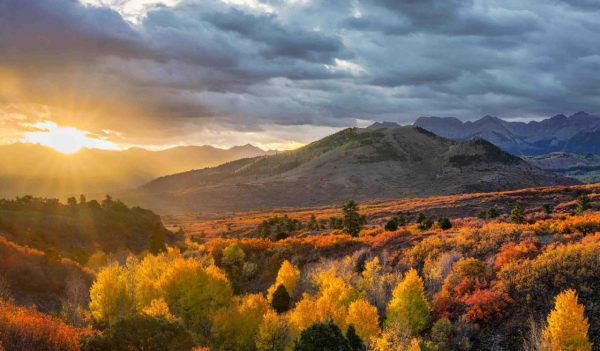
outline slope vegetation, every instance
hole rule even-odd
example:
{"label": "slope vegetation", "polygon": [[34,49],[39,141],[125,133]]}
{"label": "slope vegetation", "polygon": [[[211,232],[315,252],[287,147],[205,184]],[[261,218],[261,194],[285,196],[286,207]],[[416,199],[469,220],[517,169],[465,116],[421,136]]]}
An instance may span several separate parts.
{"label": "slope vegetation", "polygon": [[409,127],[371,129],[349,128],[295,150],[274,155],[236,161],[218,167],[182,173],[157,179],[124,196],[127,201],[163,211],[212,211],[249,209],[328,204],[351,198],[358,200],[504,190],[546,185],[573,184],[573,180],[552,175],[530,165],[519,158],[502,151],[488,142],[481,140],[457,142],[437,136],[424,129]]}

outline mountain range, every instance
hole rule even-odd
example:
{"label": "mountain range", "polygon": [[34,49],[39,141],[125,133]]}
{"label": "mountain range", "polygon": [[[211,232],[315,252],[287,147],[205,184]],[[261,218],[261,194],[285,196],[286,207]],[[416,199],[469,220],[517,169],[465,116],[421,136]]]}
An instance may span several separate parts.
{"label": "mountain range", "polygon": [[578,112],[568,117],[562,114],[540,121],[521,122],[509,121],[488,115],[478,120],[465,122],[453,117],[421,117],[416,120],[414,125],[430,131],[438,135],[455,140],[466,140],[476,138],[484,139],[513,154],[520,155],[541,155],[556,152],[585,153],[600,153],[600,117],[583,112]]}
{"label": "mountain range", "polygon": [[210,146],[182,146],[159,151],[151,151],[139,148],[132,148],[121,151],[113,151],[94,149],[84,149],[69,155],[60,153],[50,148],[35,144],[16,143],[0,146],[0,197],[11,197],[19,195],[30,195],[62,198],[83,193],[91,195],[97,194],[102,196],[106,193],[136,187],[160,176],[196,169],[214,166],[237,159],[264,155],[269,153],[251,145],[236,146],[226,150]]}
{"label": "mountain range", "polygon": [[352,198],[356,200],[492,191],[551,185],[572,184],[578,181],[541,170],[481,139],[455,141],[438,136],[419,127],[408,126],[393,128],[349,128],[295,150],[230,162],[216,167],[191,171],[159,178],[133,191],[118,195],[130,204],[137,204],[161,211],[219,211],[329,204]]}

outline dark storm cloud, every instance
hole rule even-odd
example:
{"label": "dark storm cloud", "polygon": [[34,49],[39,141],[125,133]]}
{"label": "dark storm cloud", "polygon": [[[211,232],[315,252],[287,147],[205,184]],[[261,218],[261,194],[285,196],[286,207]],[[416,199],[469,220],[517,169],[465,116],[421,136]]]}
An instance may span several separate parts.
{"label": "dark storm cloud", "polygon": [[600,81],[596,77],[600,68],[599,9],[597,1],[447,0],[318,0],[230,2],[217,0],[182,0],[174,6],[152,6],[135,20],[125,18],[117,0],[112,8],[85,5],[73,0],[0,0],[0,75],[13,74],[20,89],[0,89],[0,102],[41,104],[78,120],[93,106],[95,119],[105,128],[121,130],[130,135],[160,132],[173,136],[188,133],[187,126],[208,123],[241,130],[262,130],[263,125],[300,125],[343,126],[355,123],[355,119],[411,121],[419,115],[451,115],[469,120],[489,113],[507,117],[536,117],[583,110],[600,113]]}

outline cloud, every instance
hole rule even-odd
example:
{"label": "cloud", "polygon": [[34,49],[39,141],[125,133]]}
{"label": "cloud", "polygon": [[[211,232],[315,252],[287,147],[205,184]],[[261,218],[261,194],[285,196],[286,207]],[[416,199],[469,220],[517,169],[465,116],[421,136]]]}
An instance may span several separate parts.
{"label": "cloud", "polygon": [[[322,130],[334,130],[366,120],[394,120],[407,123],[422,115],[452,115],[466,120],[489,114],[512,118],[544,116],[583,110],[600,113],[600,81],[596,78],[599,65],[600,42],[596,38],[600,25],[597,20],[600,10],[595,1],[449,0],[400,1],[386,0],[313,0],[295,1],[273,0],[167,0],[88,0],[22,1],[0,0],[0,111],[17,110],[29,123],[45,119],[99,133],[105,129],[118,131],[119,143],[204,143],[212,131],[231,131],[232,143],[247,137],[267,145],[316,138]],[[2,126],[17,124],[14,113],[0,113]],[[0,140],[9,141],[18,128],[4,128]],[[293,127],[302,126],[302,132],[294,137]]]}

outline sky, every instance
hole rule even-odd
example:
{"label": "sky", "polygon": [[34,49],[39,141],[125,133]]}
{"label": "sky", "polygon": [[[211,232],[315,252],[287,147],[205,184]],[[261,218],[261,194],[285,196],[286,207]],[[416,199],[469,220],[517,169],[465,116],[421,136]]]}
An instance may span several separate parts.
{"label": "sky", "polygon": [[209,144],[224,147],[249,143],[265,148],[290,149],[350,126],[365,126],[374,121],[395,121],[407,125],[420,116],[452,116],[469,121],[488,114],[508,119],[527,120],[580,111],[600,113],[600,2],[593,0],[275,0],[0,0],[0,143],[42,140],[40,133],[71,128],[83,138],[95,139],[91,147],[117,148],[134,145],[156,148],[178,145]]}

